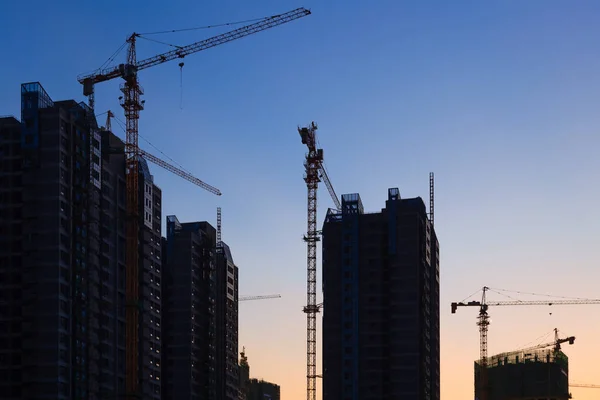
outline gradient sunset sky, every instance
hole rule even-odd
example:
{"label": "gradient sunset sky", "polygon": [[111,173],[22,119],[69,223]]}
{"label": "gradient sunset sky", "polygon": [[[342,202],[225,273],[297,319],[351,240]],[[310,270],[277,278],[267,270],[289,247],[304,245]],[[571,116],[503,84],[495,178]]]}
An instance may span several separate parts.
{"label": "gradient sunset sky", "polygon": [[[281,293],[282,299],[240,303],[240,348],[245,345],[253,376],[281,384],[283,400],[305,399],[305,327],[306,249],[301,237],[306,229],[306,190],[303,178],[304,147],[295,128],[316,121],[328,171],[338,194],[360,192],[366,211],[380,211],[390,187],[399,187],[402,197],[428,197],[428,172],[436,173],[436,228],[441,248],[442,399],[449,400],[473,399],[473,362],[480,352],[475,307],[450,314],[450,302],[461,301],[484,285],[507,290],[573,297],[599,298],[600,164],[600,2],[592,0],[391,1],[187,0],[4,1],[0,10],[0,114],[20,115],[19,84],[39,80],[53,99],[84,99],[76,76],[100,67],[132,32],[149,32],[202,26],[263,17],[303,6],[312,10],[312,16],[185,58],[182,77],[177,60],[139,73],[147,105],[140,118],[140,134],[161,151],[140,140],[143,148],[165,159],[164,153],[224,194],[218,198],[154,166],[152,171],[163,192],[163,216],[175,214],[182,222],[207,220],[215,224],[217,206],[223,208],[223,235],[240,269],[240,293],[246,295]],[[564,348],[570,358],[571,381],[600,384],[599,306],[589,306],[489,308],[492,321],[489,337],[491,354],[552,340],[552,328],[577,337],[575,344]],[[122,121],[117,80],[96,86],[96,112],[112,109]],[[149,37],[181,46],[233,29],[228,27]],[[169,46],[139,39],[139,59],[170,50]],[[575,400],[598,399],[599,389],[572,389]],[[325,188],[320,189],[319,223],[331,201]],[[511,297],[525,300],[542,298],[507,292]],[[506,296],[490,294],[491,299],[508,300]],[[124,136],[115,121],[114,132]],[[123,51],[115,61],[124,62]]]}

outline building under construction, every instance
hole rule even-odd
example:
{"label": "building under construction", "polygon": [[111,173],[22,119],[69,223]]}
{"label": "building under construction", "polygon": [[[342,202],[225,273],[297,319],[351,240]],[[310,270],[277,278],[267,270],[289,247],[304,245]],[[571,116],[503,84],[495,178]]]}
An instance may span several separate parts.
{"label": "building under construction", "polygon": [[569,400],[568,370],[568,358],[562,351],[554,349],[537,349],[532,351],[526,350],[499,354],[489,358],[487,368],[487,380],[488,396],[484,396],[483,389],[476,383],[481,382],[481,366],[479,361],[475,362],[475,398],[491,400]]}

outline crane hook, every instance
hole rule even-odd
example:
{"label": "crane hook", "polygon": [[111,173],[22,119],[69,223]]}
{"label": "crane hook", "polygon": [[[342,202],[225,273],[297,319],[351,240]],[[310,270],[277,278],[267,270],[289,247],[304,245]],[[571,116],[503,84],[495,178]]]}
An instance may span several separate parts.
{"label": "crane hook", "polygon": [[180,108],[182,111],[183,107],[183,87],[182,83],[183,77],[183,69],[184,63],[182,62],[179,63],[180,71]]}

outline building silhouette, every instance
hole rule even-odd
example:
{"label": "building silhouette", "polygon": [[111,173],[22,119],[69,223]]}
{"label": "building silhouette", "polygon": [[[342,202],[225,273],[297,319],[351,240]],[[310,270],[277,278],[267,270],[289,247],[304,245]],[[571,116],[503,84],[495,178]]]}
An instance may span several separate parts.
{"label": "building silhouette", "polygon": [[217,355],[216,362],[216,370],[217,398],[225,400],[238,400],[239,394],[238,343],[238,268],[235,264],[229,247],[226,243],[222,242],[217,245],[216,282],[216,344]]}
{"label": "building silhouette", "polygon": [[[93,112],[87,105],[73,101],[53,101],[40,84],[35,82],[21,85],[22,120],[11,117],[0,118],[0,272],[0,289],[8,299],[6,312],[0,314],[0,337],[0,389],[6,398],[53,399],[85,398],[90,399],[118,398],[124,394],[125,340],[125,274],[126,196],[124,143],[111,132],[99,127]],[[161,191],[154,183],[146,162],[140,159],[140,237],[140,304],[143,311],[140,315],[140,385],[144,398],[160,400],[160,355]]]}
{"label": "building silhouette", "polygon": [[216,303],[217,299],[216,280],[216,229],[206,222],[180,223],[175,216],[167,216],[167,237],[164,245],[166,259],[163,306],[164,316],[164,366],[163,394],[166,398],[181,399],[199,398],[217,400],[216,372],[217,368],[217,350]]}
{"label": "building silhouette", "polygon": [[490,400],[518,400],[541,399],[566,400],[571,398],[569,391],[569,368],[567,355],[558,348],[548,349],[527,349],[498,354],[490,357],[488,363],[485,367],[487,371],[487,377],[485,389],[487,393],[483,394],[484,388],[479,385],[482,368],[478,359],[474,364],[475,392],[475,398],[486,398]]}
{"label": "building silhouette", "polygon": [[138,194],[139,204],[139,270],[141,274],[139,287],[141,311],[138,315],[140,319],[139,339],[140,359],[140,378],[142,395],[144,399],[161,400],[162,340],[163,318],[161,297],[162,291],[162,279],[161,212],[162,190],[155,184],[146,161],[141,156],[138,163],[139,169],[139,190]]}
{"label": "building silhouette", "polygon": [[366,400],[371,399],[440,400],[439,295],[439,255],[437,238],[421,198],[401,199],[398,189],[389,189],[386,207],[378,213],[365,213],[359,194],[342,195],[342,209],[338,213],[329,209],[323,228],[323,291],[324,295],[323,316],[323,400]]}
{"label": "building silhouette", "polygon": [[167,216],[167,237],[163,242],[165,260],[163,309],[164,313],[164,368],[163,395],[167,398],[196,398],[216,400],[239,400],[239,374],[237,358],[238,342],[238,268],[235,264],[229,246],[223,242],[217,245],[215,228],[207,222],[180,223],[176,216]]}
{"label": "building silhouette", "polygon": [[251,379],[249,382],[249,386],[247,400],[280,400],[280,387],[279,385],[262,380],[258,379]]}
{"label": "building silhouette", "polygon": [[264,399],[280,400],[280,386],[276,384],[265,381],[261,379],[250,378],[250,368],[244,348],[240,354],[241,359],[240,360],[239,371],[240,375],[239,398],[241,400],[266,400]]}
{"label": "building silhouette", "polygon": [[119,395],[124,385],[124,266],[124,230],[119,210],[124,208],[124,193],[119,193],[119,182],[124,182],[124,158],[106,153],[101,145],[114,139],[110,134],[99,130],[93,112],[85,104],[72,101],[53,101],[40,84],[34,82],[21,85],[21,120],[11,117],[0,118],[0,293],[3,298],[0,304],[0,390],[4,399],[66,399],[77,398],[96,399]]}

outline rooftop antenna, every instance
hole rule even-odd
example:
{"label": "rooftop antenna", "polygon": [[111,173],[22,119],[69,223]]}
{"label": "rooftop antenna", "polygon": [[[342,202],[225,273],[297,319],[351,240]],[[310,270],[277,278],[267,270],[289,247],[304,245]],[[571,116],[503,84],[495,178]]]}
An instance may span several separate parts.
{"label": "rooftop antenna", "polygon": [[218,250],[219,252],[220,250],[218,249],[222,249],[222,244],[221,217],[221,207],[217,207],[217,229],[216,246]]}
{"label": "rooftop antenna", "polygon": [[432,228],[434,225],[434,173],[430,171],[429,177],[430,191],[429,218]]}

